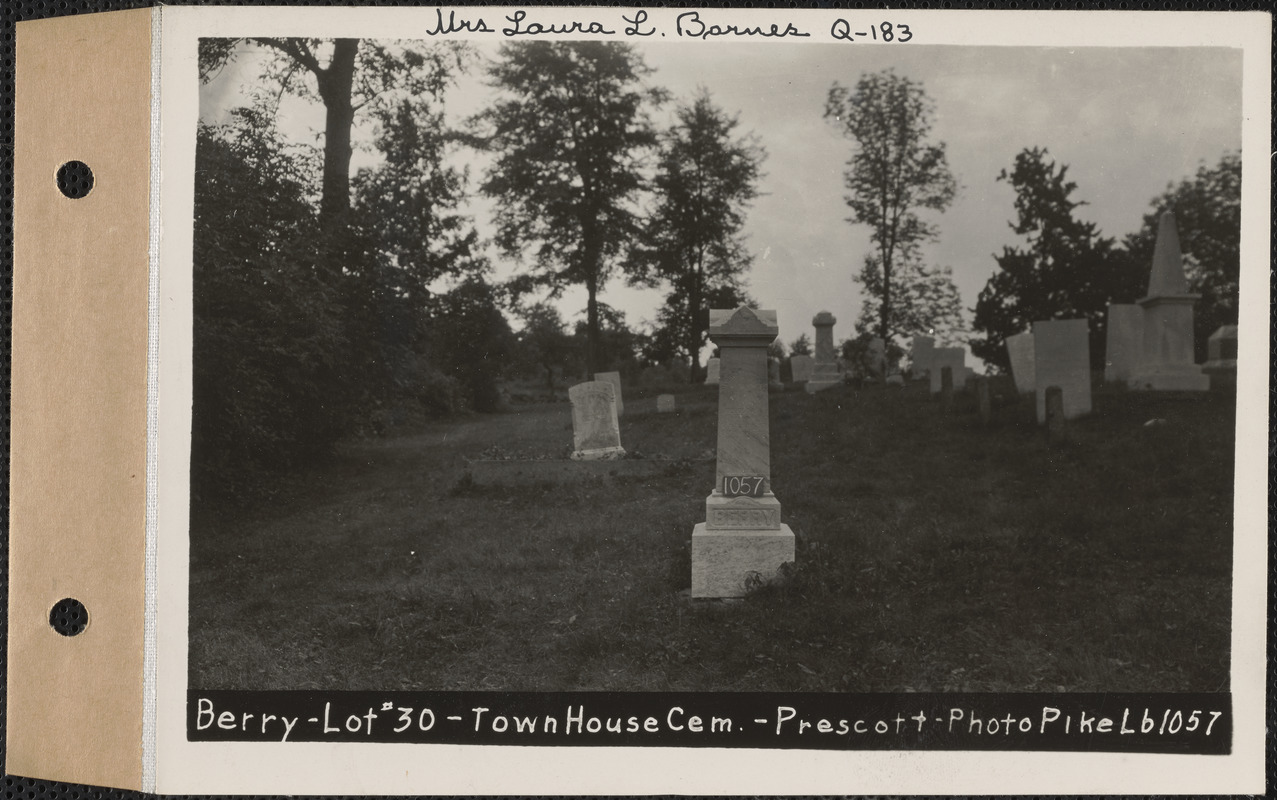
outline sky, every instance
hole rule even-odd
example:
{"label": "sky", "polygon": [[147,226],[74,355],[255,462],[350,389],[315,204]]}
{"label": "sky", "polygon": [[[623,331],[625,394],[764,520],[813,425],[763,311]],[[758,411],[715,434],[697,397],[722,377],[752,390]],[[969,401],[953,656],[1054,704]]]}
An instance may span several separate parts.
{"label": "sky", "polygon": [[[939,229],[938,239],[923,251],[930,264],[951,267],[969,323],[978,294],[997,267],[992,255],[1020,241],[1011,229],[1014,192],[996,177],[1026,147],[1045,147],[1079,187],[1073,197],[1087,202],[1075,215],[1096,223],[1104,235],[1119,238],[1138,229],[1155,196],[1242,145],[1241,50],[1219,48],[1064,48],[936,45],[899,48],[850,48],[837,44],[723,43],[710,47],[645,42],[636,46],[654,72],[647,80],[670,91],[675,101],[688,101],[702,85],[724,111],[739,115],[739,133],[755,135],[768,154],[744,232],[755,261],[746,286],[761,308],[777,310],[781,340],[787,345],[803,333],[814,339],[811,318],[822,310],[836,315],[835,340],[851,337],[863,296],[853,279],[870,247],[868,226],[848,224],[842,175],[854,144],[823,119],[824,99],[834,81],[851,88],[862,74],[890,68],[922,83],[935,108],[931,139],[946,144],[949,165],[959,184],[959,195],[945,213],[925,215]],[[258,61],[245,56],[201,89],[201,118],[217,122],[243,99],[257,77]],[[614,277],[599,298],[622,311],[632,328],[653,321],[664,296],[660,289],[633,289]],[[302,141],[315,142],[324,125],[322,107],[289,98],[280,105],[279,128]],[[458,120],[483,108],[495,95],[481,73],[462,78],[446,99],[451,115]],[[584,289],[566,292],[557,303],[566,320],[584,318]],[[468,208],[482,236],[491,234],[490,205],[479,199]],[[490,250],[499,280],[518,270],[494,249]],[[458,156],[474,168],[476,185],[487,160],[470,153]],[[673,102],[651,115],[660,127],[672,120]],[[374,163],[375,154],[356,152],[354,167]],[[496,44],[477,45],[483,58],[496,58]],[[371,133],[366,127],[355,131],[356,146]]]}

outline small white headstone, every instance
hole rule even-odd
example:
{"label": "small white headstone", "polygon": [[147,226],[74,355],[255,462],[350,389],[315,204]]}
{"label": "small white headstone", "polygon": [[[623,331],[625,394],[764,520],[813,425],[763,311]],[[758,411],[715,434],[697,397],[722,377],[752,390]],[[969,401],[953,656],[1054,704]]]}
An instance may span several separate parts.
{"label": "small white headstone", "polygon": [[1226,386],[1235,384],[1237,369],[1238,340],[1238,325],[1223,325],[1208,338],[1208,361],[1202,365],[1202,370],[1212,381],[1213,386]]}
{"label": "small white headstone", "polygon": [[1090,413],[1092,406],[1088,323],[1086,319],[1035,321],[1033,328],[1035,355],[1035,386],[1036,418],[1039,424],[1046,424],[1045,391],[1050,386],[1059,386],[1063,393],[1064,418],[1069,419]]}
{"label": "small white headstone", "polygon": [[657,396],[657,411],[660,413],[669,413],[675,411],[675,397],[671,394],[662,394]]}
{"label": "small white headstone", "polygon": [[1034,362],[1034,339],[1031,331],[1010,336],[1005,340],[1011,366],[1012,373],[1017,392],[1023,394],[1032,394],[1036,389]]}
{"label": "small white headstone", "polygon": [[614,387],[609,381],[590,381],[570,387],[569,398],[571,402],[574,438],[573,459],[584,460],[620,457],[625,453],[620,443],[619,426],[616,411]]}
{"label": "small white headstone", "polygon": [[705,382],[706,385],[719,385],[720,381],[720,359],[716,357],[708,359],[707,366],[707,372]]}

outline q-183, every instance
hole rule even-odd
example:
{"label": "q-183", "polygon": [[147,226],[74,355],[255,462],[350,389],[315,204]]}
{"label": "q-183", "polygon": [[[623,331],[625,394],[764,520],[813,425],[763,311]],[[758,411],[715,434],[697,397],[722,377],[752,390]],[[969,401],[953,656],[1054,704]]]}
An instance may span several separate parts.
{"label": "q-183", "polygon": [[837,18],[831,26],[830,34],[834,39],[852,42],[862,40],[905,43],[912,39],[912,32],[907,24],[893,23],[884,21],[878,24],[860,25],[856,26],[865,30],[853,30],[853,26],[845,19]]}

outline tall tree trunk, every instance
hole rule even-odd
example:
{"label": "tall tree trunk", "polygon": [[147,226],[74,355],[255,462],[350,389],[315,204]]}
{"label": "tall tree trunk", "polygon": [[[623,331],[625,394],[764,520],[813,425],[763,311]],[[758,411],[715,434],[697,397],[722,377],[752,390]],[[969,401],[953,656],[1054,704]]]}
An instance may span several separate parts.
{"label": "tall tree trunk", "polygon": [[891,261],[894,255],[893,248],[889,245],[882,250],[883,288],[883,295],[880,316],[879,335],[885,345],[888,340],[890,323],[891,297]]}
{"label": "tall tree trunk", "polygon": [[592,380],[596,372],[601,371],[599,337],[599,320],[597,300],[597,273],[592,271],[587,277],[586,283],[587,293],[587,364]]}
{"label": "tall tree trunk", "polygon": [[593,218],[583,219],[582,232],[582,254],[587,294],[587,367],[592,379],[594,373],[603,369],[600,339],[600,324],[597,298],[601,268],[602,249],[599,243]]}
{"label": "tall tree trunk", "polygon": [[351,135],[354,114],[352,94],[358,39],[344,38],[335,40],[331,62],[327,68],[316,74],[320,95],[326,110],[324,157],[320,218],[325,230],[332,230],[343,225],[350,209],[350,163],[352,154]]}

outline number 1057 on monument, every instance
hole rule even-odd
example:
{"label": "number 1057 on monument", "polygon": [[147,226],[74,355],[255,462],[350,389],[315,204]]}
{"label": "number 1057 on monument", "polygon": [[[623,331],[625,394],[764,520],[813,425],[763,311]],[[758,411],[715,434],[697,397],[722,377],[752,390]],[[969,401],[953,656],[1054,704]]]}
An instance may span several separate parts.
{"label": "number 1057 on monument", "polygon": [[761,476],[723,476],[723,494],[730,497],[739,496],[762,497],[765,479]]}

